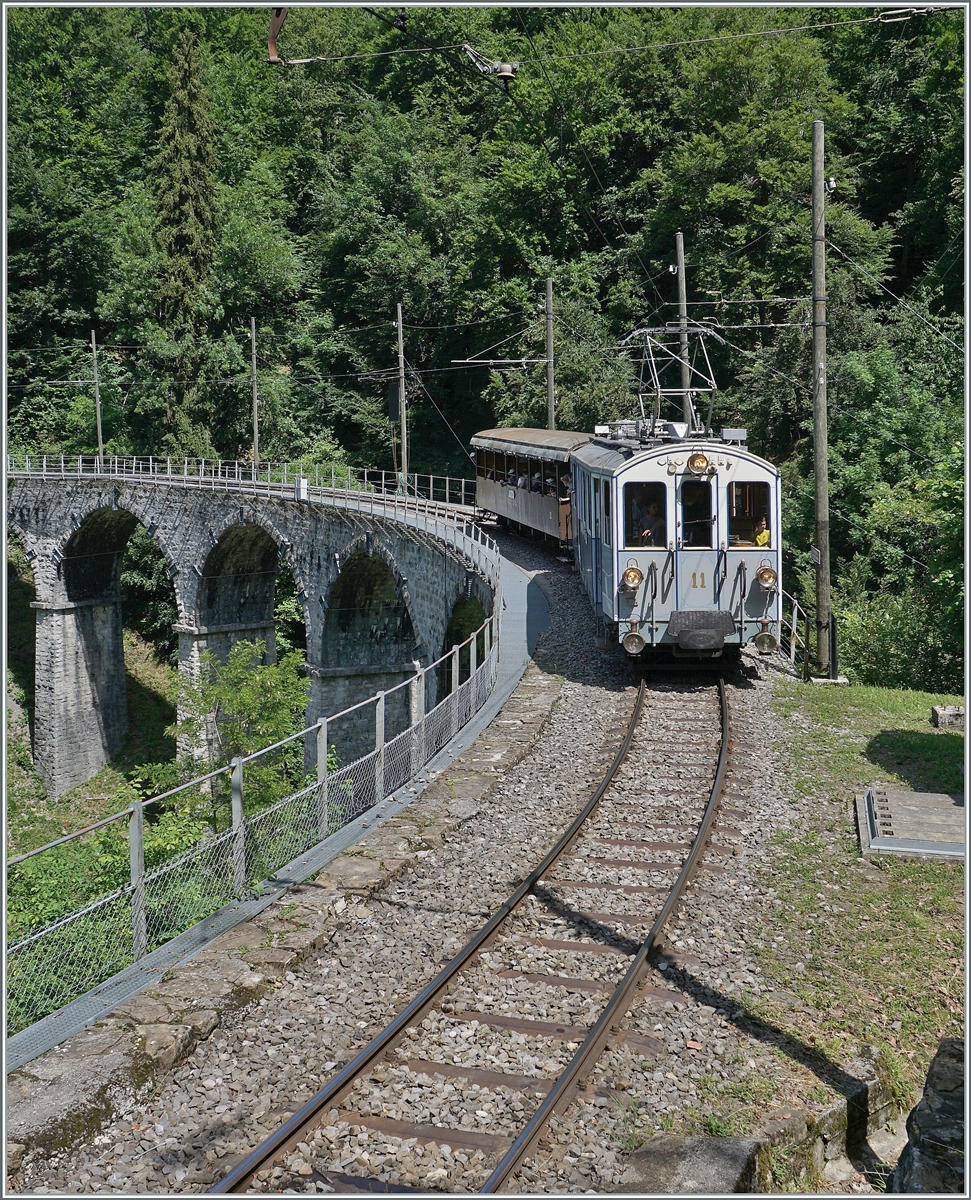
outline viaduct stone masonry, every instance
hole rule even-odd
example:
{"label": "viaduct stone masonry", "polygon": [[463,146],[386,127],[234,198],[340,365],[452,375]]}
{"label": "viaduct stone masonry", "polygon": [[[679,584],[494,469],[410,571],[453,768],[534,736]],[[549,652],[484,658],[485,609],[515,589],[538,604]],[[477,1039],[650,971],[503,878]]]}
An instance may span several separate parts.
{"label": "viaduct stone masonry", "polygon": [[[274,585],[279,562],[284,559],[293,577],[305,619],[310,690],[308,725],[406,680],[442,655],[449,618],[456,603],[471,594],[490,615],[493,590],[451,546],[388,515],[354,512],[320,503],[211,487],[98,477],[88,479],[16,477],[8,485],[7,520],[22,543],[34,573],[36,616],[34,758],[52,796],[60,795],[90,778],[123,746],[128,726],[124,661],[120,564],[130,535],[140,522],[163,553],[178,603],[179,669],[196,674],[205,649],[224,661],[235,641],[265,640],[267,661],[274,661]],[[373,706],[366,706],[351,719],[336,723],[331,738],[345,762],[374,747]],[[391,736],[409,723],[407,688],[388,702],[385,736]],[[438,702],[427,688],[426,708]]]}

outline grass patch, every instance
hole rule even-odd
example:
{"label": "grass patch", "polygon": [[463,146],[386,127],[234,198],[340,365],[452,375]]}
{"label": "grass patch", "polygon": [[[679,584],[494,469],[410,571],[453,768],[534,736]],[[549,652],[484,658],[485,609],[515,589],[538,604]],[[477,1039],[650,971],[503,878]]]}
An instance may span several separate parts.
{"label": "grass patch", "polygon": [[732,1080],[724,1080],[712,1075],[705,1075],[698,1082],[698,1091],[702,1104],[688,1131],[716,1137],[745,1136],[761,1123],[766,1107],[776,1098],[780,1084],[778,1080],[752,1073]]}
{"label": "grass patch", "polygon": [[855,796],[877,780],[898,788],[946,792],[963,791],[964,736],[931,727],[930,710],[935,703],[961,703],[959,698],[868,687],[812,688],[786,681],[777,686],[775,704],[788,735],[789,777],[801,811],[795,832],[777,834],[766,873],[777,892],[774,920],[764,929],[760,955],[765,974],[803,1001],[805,1013],[777,1007],[763,998],[749,1003],[754,1012],[810,1043],[836,1062],[844,1062],[868,1043],[880,1049],[886,1080],[900,1109],[909,1105],[922,1088],[926,1070],[942,1036],[963,1036],[963,864],[861,858],[857,840],[853,804]]}

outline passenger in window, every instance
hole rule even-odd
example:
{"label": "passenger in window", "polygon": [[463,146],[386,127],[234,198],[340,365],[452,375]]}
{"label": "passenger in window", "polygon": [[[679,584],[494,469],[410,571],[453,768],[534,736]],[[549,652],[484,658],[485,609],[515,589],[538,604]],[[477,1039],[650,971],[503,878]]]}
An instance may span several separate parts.
{"label": "passenger in window", "polygon": [[528,490],[529,484],[528,475],[524,472],[518,477],[517,486],[519,490]]}
{"label": "passenger in window", "polygon": [[770,534],[767,525],[767,519],[763,516],[755,526],[754,537],[754,542],[756,546],[763,547],[768,545],[770,540]]}
{"label": "passenger in window", "polygon": [[533,474],[530,491],[534,493],[542,493],[542,477],[540,471]]}
{"label": "passenger in window", "polygon": [[549,497],[554,497],[556,490],[556,479],[552,476],[547,476],[544,482],[545,488],[545,495]]}
{"label": "passenger in window", "polygon": [[657,501],[652,500],[647,504],[647,509],[641,520],[641,527],[640,540],[642,546],[664,546],[666,539],[666,524]]}

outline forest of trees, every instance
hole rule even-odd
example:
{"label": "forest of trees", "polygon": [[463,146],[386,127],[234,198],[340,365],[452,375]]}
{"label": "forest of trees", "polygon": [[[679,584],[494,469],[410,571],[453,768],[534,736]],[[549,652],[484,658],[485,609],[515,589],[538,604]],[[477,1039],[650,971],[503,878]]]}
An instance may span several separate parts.
{"label": "forest of trees", "polygon": [[[717,423],[748,426],[751,446],[784,469],[788,587],[811,603],[812,478],[810,156],[812,121],[826,121],[827,172],[837,183],[828,201],[829,365],[834,603],[843,637],[841,661],[861,682],[960,691],[963,654],[963,16],[957,7],[889,22],[867,8],[409,8],[405,30],[392,26],[400,9],[293,8],[278,40],[282,55],[329,60],[285,67],[266,64],[269,8],[47,8],[8,10],[8,449],[33,453],[90,453],[97,449],[89,335],[96,330],[106,452],[231,458],[251,456],[250,318],[257,319],[262,458],[391,467],[393,430],[385,411],[388,373],[395,363],[394,305],[403,304],[414,470],[468,474],[467,438],[490,424],[545,424],[545,377],[541,365],[499,373],[451,365],[501,342],[503,355],[543,358],[543,280],[554,277],[558,425],[582,429],[632,413],[634,369],[616,345],[629,330],[672,317],[674,231],[684,230],[690,312],[719,330]],[[463,44],[489,58],[522,64],[508,92],[474,66]],[[152,563],[145,556],[143,598],[151,591]]]}

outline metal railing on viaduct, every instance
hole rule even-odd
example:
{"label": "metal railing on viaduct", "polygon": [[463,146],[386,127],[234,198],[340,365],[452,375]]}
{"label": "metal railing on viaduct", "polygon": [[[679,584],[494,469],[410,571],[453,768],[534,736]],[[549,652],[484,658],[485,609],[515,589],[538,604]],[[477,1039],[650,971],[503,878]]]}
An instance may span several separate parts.
{"label": "metal railing on viaduct", "polygon": [[[257,477],[250,464],[143,459],[26,459],[8,458],[8,518],[27,548],[36,579],[42,566],[51,578],[69,576],[72,544],[90,518],[103,539],[105,505],[129,517],[120,527],[126,542],[136,518],[146,520],[144,485],[172,494],[200,488],[235,505],[244,495],[250,504],[329,511],[347,545],[358,546],[365,574],[383,554],[379,569],[390,571],[406,558],[404,542],[413,547],[407,610],[417,629],[428,620],[428,593],[437,591],[440,611],[435,628],[444,631],[454,593],[468,600],[476,590],[489,614],[480,628],[440,656],[415,656],[405,676],[396,679],[383,660],[379,672],[318,665],[321,679],[379,678],[391,684],[339,709],[317,711],[300,732],[73,833],[7,861],[8,961],[8,1036],[62,1007],[246,892],[417,777],[428,763],[487,702],[497,677],[501,600],[498,549],[471,521],[471,510],[447,506],[449,498],[471,505],[471,481],[409,476],[409,495],[395,489],[394,475],[340,469],[319,483],[287,464],[261,467]],[[208,554],[203,569],[192,571],[179,559],[179,573],[220,583],[208,561],[221,540],[207,525]],[[62,602],[68,616],[121,601],[111,595]],[[319,523],[304,521],[304,557],[314,555]],[[257,514],[237,508],[230,532],[257,523]],[[433,556],[435,571],[420,585],[421,549]],[[197,649],[203,628],[196,611],[197,625],[179,636]],[[276,547],[299,565],[293,543],[279,536]],[[48,594],[36,604],[46,621],[57,603]],[[110,491],[118,483],[140,485],[136,496]],[[252,627],[242,620],[229,633],[244,638]],[[372,650],[386,661],[389,642],[378,640]],[[201,510],[182,506],[183,519],[199,518]],[[401,544],[380,550],[396,529]],[[262,525],[277,533],[279,512]],[[328,577],[341,575],[340,551]],[[36,509],[43,532],[29,519]],[[57,503],[60,485],[70,493]],[[183,595],[179,618],[187,622]],[[116,560],[123,545],[109,548]],[[304,592],[305,612],[314,607]]]}

